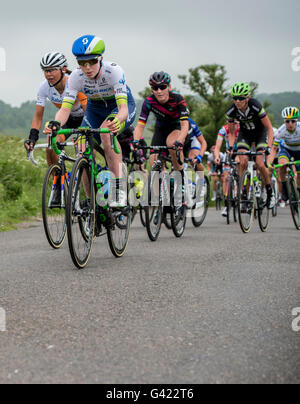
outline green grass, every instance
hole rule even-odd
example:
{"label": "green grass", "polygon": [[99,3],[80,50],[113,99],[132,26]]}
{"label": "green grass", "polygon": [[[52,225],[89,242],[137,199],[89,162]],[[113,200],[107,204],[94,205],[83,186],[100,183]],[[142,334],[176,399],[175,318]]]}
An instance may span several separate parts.
{"label": "green grass", "polygon": [[33,166],[31,162],[27,161],[24,146],[24,142],[21,138],[13,137],[8,137],[0,135],[0,232],[13,229],[19,223],[41,215],[41,207],[42,189],[44,177],[47,170],[47,165],[45,157],[45,150],[40,150],[35,152],[35,158],[39,163],[38,167]]}

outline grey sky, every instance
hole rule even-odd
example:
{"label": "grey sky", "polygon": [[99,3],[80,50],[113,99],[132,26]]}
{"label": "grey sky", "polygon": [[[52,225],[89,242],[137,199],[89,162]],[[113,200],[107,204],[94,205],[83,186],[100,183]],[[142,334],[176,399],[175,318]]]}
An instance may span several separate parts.
{"label": "grey sky", "polygon": [[94,34],[102,37],[106,43],[105,59],[116,62],[124,68],[128,83],[135,95],[147,85],[148,75],[157,70],[166,70],[173,76],[173,84],[178,88],[183,89],[176,75],[187,73],[189,68],[208,63],[224,64],[228,72],[229,84],[243,80],[260,82],[260,92],[299,91],[300,73],[293,72],[291,65],[293,58],[291,54],[293,48],[300,47],[299,26],[299,18],[300,4],[299,0],[290,0],[288,4],[278,0],[253,0],[249,2],[238,0],[230,0],[226,2],[219,0],[153,0],[146,2],[142,0],[113,1],[93,0],[82,2],[52,0],[48,2],[29,0],[25,2],[8,1],[1,5],[0,26],[0,47],[6,50],[6,72],[0,72],[0,100],[16,105],[31,99],[35,99],[39,85],[43,78],[39,65],[40,57],[50,50],[59,50],[65,53],[69,60],[70,67],[75,69],[76,65],[71,52],[73,41],[78,37],[85,34]]}

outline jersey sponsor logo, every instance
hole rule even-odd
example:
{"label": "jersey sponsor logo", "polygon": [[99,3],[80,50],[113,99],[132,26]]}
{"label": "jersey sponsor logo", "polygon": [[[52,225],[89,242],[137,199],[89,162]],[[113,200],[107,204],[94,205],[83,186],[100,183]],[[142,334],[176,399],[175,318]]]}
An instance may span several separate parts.
{"label": "jersey sponsor logo", "polygon": [[125,76],[125,74],[123,74],[123,78],[120,80],[119,81],[120,84],[125,85],[126,81]]}

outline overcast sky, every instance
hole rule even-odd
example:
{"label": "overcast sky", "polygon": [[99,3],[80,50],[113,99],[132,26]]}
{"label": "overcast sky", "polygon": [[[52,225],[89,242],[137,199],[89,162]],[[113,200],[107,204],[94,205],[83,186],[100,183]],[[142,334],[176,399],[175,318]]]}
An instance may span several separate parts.
{"label": "overcast sky", "polygon": [[76,64],[71,52],[73,41],[81,35],[94,34],[103,38],[106,44],[106,60],[117,62],[125,71],[128,83],[135,95],[146,86],[149,75],[155,71],[166,70],[172,75],[174,86],[183,90],[177,74],[186,74],[189,68],[205,64],[217,63],[225,65],[228,75],[228,86],[238,81],[257,81],[260,85],[260,92],[300,91],[300,73],[292,71],[292,49],[300,46],[299,24],[300,0],[290,0],[287,4],[281,0],[253,0],[249,2],[238,0],[157,0],[146,1],[140,0],[110,0],[106,2],[102,0],[92,0],[81,2],[52,0],[47,2],[43,1],[29,0],[22,2],[10,1],[1,4],[0,17],[0,70],[3,68],[3,48],[6,54],[6,71],[0,71],[0,100],[16,106],[28,100],[35,99],[39,85],[43,78],[39,65],[41,57],[48,51],[59,50],[68,57],[70,67],[75,68]]}

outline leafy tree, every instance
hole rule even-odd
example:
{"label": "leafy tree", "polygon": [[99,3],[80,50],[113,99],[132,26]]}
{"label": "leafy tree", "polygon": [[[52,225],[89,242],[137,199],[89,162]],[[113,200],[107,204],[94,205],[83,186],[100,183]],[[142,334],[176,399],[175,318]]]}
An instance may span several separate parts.
{"label": "leafy tree", "polygon": [[225,124],[225,114],[231,102],[229,98],[228,89],[226,85],[227,80],[225,67],[217,64],[213,64],[209,65],[204,65],[194,68],[189,69],[189,75],[179,75],[179,79],[194,93],[197,95],[199,100],[197,108],[197,100],[194,99],[191,116],[194,117],[207,139],[209,146],[215,143],[217,132]]}

